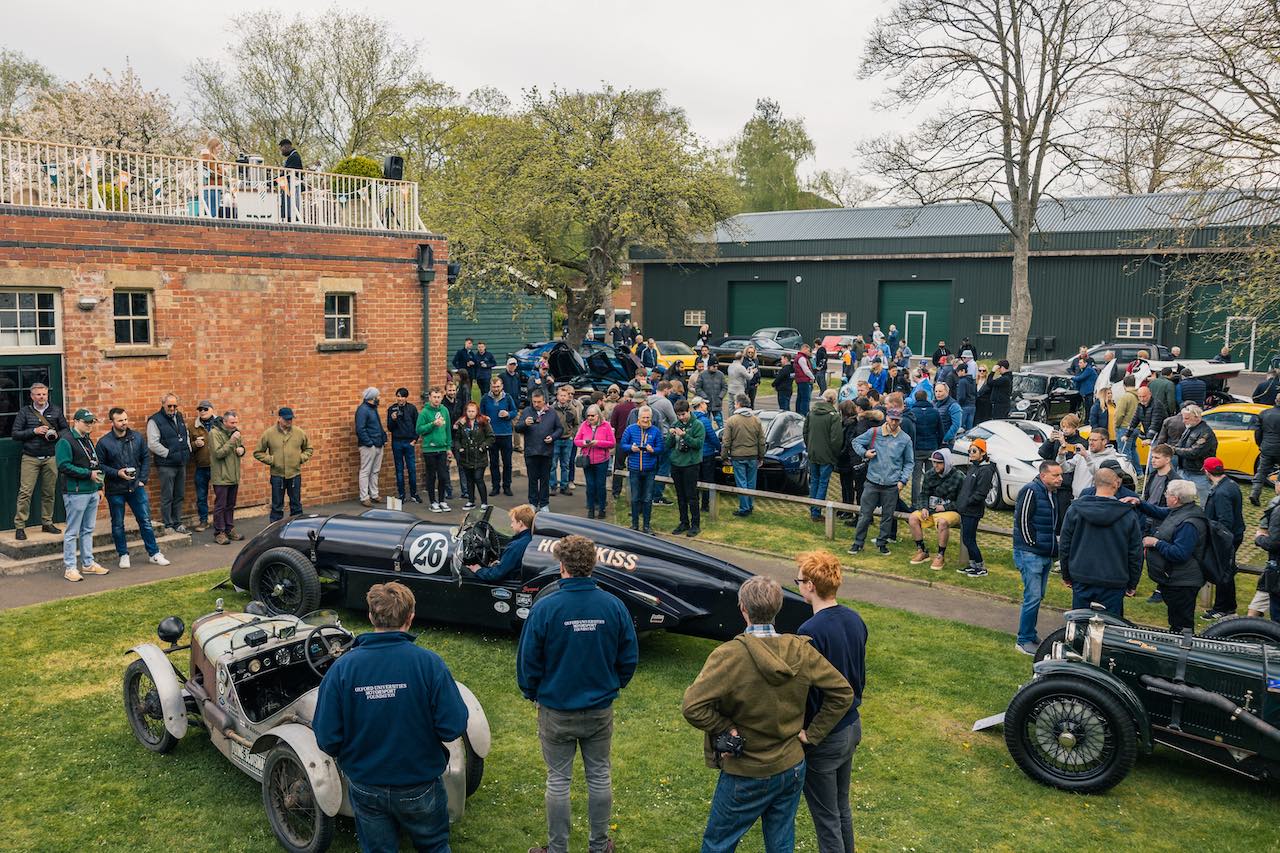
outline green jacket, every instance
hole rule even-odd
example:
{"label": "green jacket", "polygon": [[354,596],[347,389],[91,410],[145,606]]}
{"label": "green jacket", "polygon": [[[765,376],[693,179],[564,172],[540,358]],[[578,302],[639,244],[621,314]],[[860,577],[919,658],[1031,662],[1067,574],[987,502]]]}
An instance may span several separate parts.
{"label": "green jacket", "polygon": [[91,470],[87,467],[75,464],[75,455],[69,436],[75,430],[67,430],[55,445],[55,461],[63,482],[63,492],[67,494],[93,494],[102,488],[102,484],[93,480]]}
{"label": "green jacket", "polygon": [[236,448],[243,447],[243,436],[232,437],[233,432],[219,424],[208,432],[208,447],[210,456],[211,484],[217,486],[238,485],[240,481],[242,456],[236,453]]}
{"label": "green jacket", "polygon": [[[417,420],[416,431],[422,439],[421,449],[423,453],[440,452],[447,452],[452,447],[452,426],[450,413],[446,405],[432,406],[429,402],[424,404]],[[443,423],[439,427],[432,424],[438,413],[443,419]]]}
{"label": "green jacket", "polygon": [[494,443],[494,435],[488,418],[481,416],[475,423],[474,428],[470,430],[465,429],[465,420],[460,420],[454,426],[454,439],[453,448],[456,453],[460,467],[473,470],[488,467],[488,447]]}
{"label": "green jacket", "polygon": [[291,479],[300,475],[302,466],[310,459],[314,451],[310,445],[307,435],[301,428],[294,426],[287,432],[274,425],[264,432],[253,455],[256,460],[269,466],[271,475]]}
{"label": "green jacket", "polygon": [[824,465],[834,465],[840,455],[844,433],[841,417],[833,404],[820,398],[806,417],[804,429],[804,438],[809,460],[814,463]]}
{"label": "green jacket", "polygon": [[952,468],[940,477],[930,462],[924,472],[920,495],[920,508],[928,509],[932,512],[939,510],[931,504],[931,497],[942,501],[941,511],[956,511],[956,503],[965,476],[957,469]]}
{"label": "green jacket", "polygon": [[1135,391],[1127,389],[1116,402],[1114,427],[1117,432],[1121,429],[1128,429],[1139,405],[1139,401]]}
{"label": "green jacket", "polygon": [[722,449],[722,460],[743,459],[754,457],[759,461],[764,461],[766,444],[761,421],[748,410],[736,410],[726,421],[721,435]]}
{"label": "green jacket", "polygon": [[670,465],[682,467],[701,464],[702,458],[702,450],[705,440],[705,428],[698,418],[690,417],[689,421],[683,424],[678,421],[671,428],[680,428],[685,430],[683,437],[676,437],[669,430],[664,434],[663,439],[670,451]]}
{"label": "green jacket", "polygon": [[742,756],[723,760],[724,772],[754,778],[764,778],[791,768],[805,758],[804,748],[797,735],[804,727],[807,695],[812,687],[823,691],[822,704],[806,730],[806,738],[813,744],[820,743],[853,704],[854,689],[826,658],[812,646],[808,637],[793,635],[766,637],[741,634],[713,650],[697,678],[684,694],[682,710],[687,722],[705,732],[704,753],[708,766],[716,767],[712,739],[732,727],[746,740]]}

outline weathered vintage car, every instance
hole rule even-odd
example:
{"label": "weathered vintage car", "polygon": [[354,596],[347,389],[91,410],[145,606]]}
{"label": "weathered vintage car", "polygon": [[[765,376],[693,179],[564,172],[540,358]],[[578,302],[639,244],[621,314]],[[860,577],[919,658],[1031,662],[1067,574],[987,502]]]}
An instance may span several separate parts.
{"label": "weathered vintage car", "polygon": [[[423,620],[501,631],[519,631],[535,601],[559,589],[558,563],[552,551],[557,538],[576,533],[595,541],[598,561],[594,574],[600,587],[618,597],[627,607],[638,631],[665,630],[719,640],[732,639],[743,627],[736,599],[738,589],[751,574],[729,563],[675,543],[607,523],[547,512],[538,513],[520,571],[502,583],[483,582],[467,566],[494,562],[511,537],[504,513],[494,514],[493,507],[473,510],[461,525],[448,525],[399,511],[369,510],[359,515],[301,516],[275,522],[245,544],[232,566],[230,581],[274,613],[302,614],[317,608],[324,597],[363,613],[369,587],[395,579],[407,585],[417,597],[417,615]],[[777,624],[780,631],[793,631],[812,613],[800,596],[787,590]]]}
{"label": "weathered vintage car", "polygon": [[1198,636],[1139,626],[1111,614],[1086,609],[1067,612],[1066,625],[1043,643],[1032,680],[1017,691],[1004,714],[979,722],[975,730],[1003,721],[1005,741],[1013,760],[1032,780],[1078,793],[1102,792],[1119,783],[1131,770],[1138,753],[1149,754],[1158,743],[1257,780],[1280,777],[1280,625],[1260,619],[1231,618],[1218,621]]}
{"label": "weathered vintage car", "polygon": [[[195,620],[188,645],[178,645],[186,629],[181,619],[173,615],[160,622],[156,632],[164,646],[144,642],[129,650],[138,656],[126,668],[123,685],[124,710],[132,731],[143,746],[156,753],[170,752],[193,725],[206,730],[213,745],[238,769],[261,783],[263,802],[272,831],[284,850],[313,853],[327,849],[332,839],[337,815],[352,816],[346,779],[333,759],[318,747],[311,727],[319,685],[330,664],[353,645],[355,637],[343,627],[333,611],[317,611],[304,617],[270,613],[250,603],[250,612],[225,611],[219,598],[215,611]],[[466,800],[480,785],[491,736],[484,710],[469,689],[457,683],[470,715],[465,735],[445,745],[449,762],[443,777],[451,823],[462,816]],[[190,649],[190,674],[184,674],[170,655]]]}

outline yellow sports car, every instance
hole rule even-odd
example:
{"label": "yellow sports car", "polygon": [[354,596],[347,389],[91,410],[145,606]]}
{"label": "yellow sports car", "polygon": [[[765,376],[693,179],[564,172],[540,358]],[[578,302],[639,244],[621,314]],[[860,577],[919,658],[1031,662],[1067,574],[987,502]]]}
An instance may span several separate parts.
{"label": "yellow sports car", "polygon": [[665,370],[673,366],[676,361],[680,361],[686,373],[692,372],[696,356],[695,351],[687,344],[677,341],[663,340],[656,341],[657,357],[658,364]]}
{"label": "yellow sports car", "polygon": [[1212,409],[1204,413],[1204,420],[1213,430],[1218,440],[1217,456],[1222,460],[1227,471],[1234,474],[1251,476],[1255,473],[1259,452],[1254,436],[1259,414],[1269,407],[1253,403],[1230,403]]}

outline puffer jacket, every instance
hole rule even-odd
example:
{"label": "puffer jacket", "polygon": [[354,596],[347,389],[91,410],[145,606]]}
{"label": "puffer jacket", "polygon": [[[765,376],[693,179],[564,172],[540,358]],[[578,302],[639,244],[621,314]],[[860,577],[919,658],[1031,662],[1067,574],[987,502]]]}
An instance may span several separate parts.
{"label": "puffer jacket", "polygon": [[988,460],[978,464],[970,464],[961,484],[959,493],[955,501],[955,511],[962,516],[981,518],[985,514],[987,497],[993,484],[996,472],[995,465]]}
{"label": "puffer jacket", "polygon": [[1043,557],[1055,557],[1058,553],[1058,536],[1065,512],[1065,502],[1062,497],[1050,493],[1038,476],[1021,489],[1015,501],[1013,546],[1015,551],[1027,551]]}
{"label": "puffer jacket", "polygon": [[462,468],[471,469],[485,468],[488,464],[488,448],[494,441],[494,434],[488,418],[482,415],[472,422],[461,420],[453,425],[453,449],[457,456],[458,463]]}
{"label": "puffer jacket", "polygon": [[[62,410],[56,405],[49,403],[44,413],[44,421],[31,404],[23,405],[14,418],[11,437],[17,442],[21,442],[23,454],[36,457],[44,457],[53,456],[58,436],[70,428]],[[46,425],[54,430],[51,438],[34,434],[35,427]]]}
{"label": "puffer jacket", "polygon": [[700,372],[695,383],[695,392],[709,401],[710,407],[716,411],[721,407],[727,388],[727,381],[724,371],[718,369],[714,370],[704,370]]}
{"label": "puffer jacket", "polygon": [[804,429],[804,439],[809,459],[812,463],[823,465],[835,465],[840,455],[844,432],[840,416],[833,404],[821,398],[812,408],[805,420]]}
{"label": "puffer jacket", "polygon": [[943,432],[941,416],[933,404],[927,401],[916,401],[906,410],[906,414],[913,419],[915,430],[914,444],[915,454],[923,456],[943,446]]}

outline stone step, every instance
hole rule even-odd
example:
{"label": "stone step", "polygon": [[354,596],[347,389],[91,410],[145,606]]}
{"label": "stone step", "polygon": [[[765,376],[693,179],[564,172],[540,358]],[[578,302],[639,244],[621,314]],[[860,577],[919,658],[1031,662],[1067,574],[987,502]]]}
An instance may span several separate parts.
{"label": "stone step", "polygon": [[[14,531],[5,531],[0,534],[0,558],[7,558],[13,560],[24,560],[32,557],[53,554],[61,554],[63,546],[63,534],[44,533],[38,525],[26,528],[27,540],[20,541],[14,538]],[[97,518],[94,535],[94,548],[104,543],[111,543],[110,523],[108,515],[101,515]],[[135,539],[138,535],[138,525],[131,512],[126,511],[125,526],[126,539]],[[61,530],[65,530],[66,522],[59,522],[55,525]],[[154,527],[159,533],[159,526]]]}
{"label": "stone step", "polygon": [[[21,558],[15,559],[8,556],[0,556],[0,576],[14,576],[49,571],[62,571],[64,567],[62,552],[62,535],[39,533],[41,537],[56,542],[56,548],[51,550],[46,542],[42,540],[40,550],[24,554]],[[96,531],[94,538],[93,552],[97,561],[111,570],[116,567],[118,559],[108,528],[106,535]],[[192,545],[191,533],[184,534],[167,532],[156,537],[160,550],[173,559],[167,552]],[[136,565],[146,561],[147,554],[135,526],[126,536],[129,554]],[[32,543],[30,538],[27,543],[18,542],[13,544],[23,545]],[[34,537],[33,531],[28,531],[29,536]],[[103,522],[99,520],[99,531]]]}

